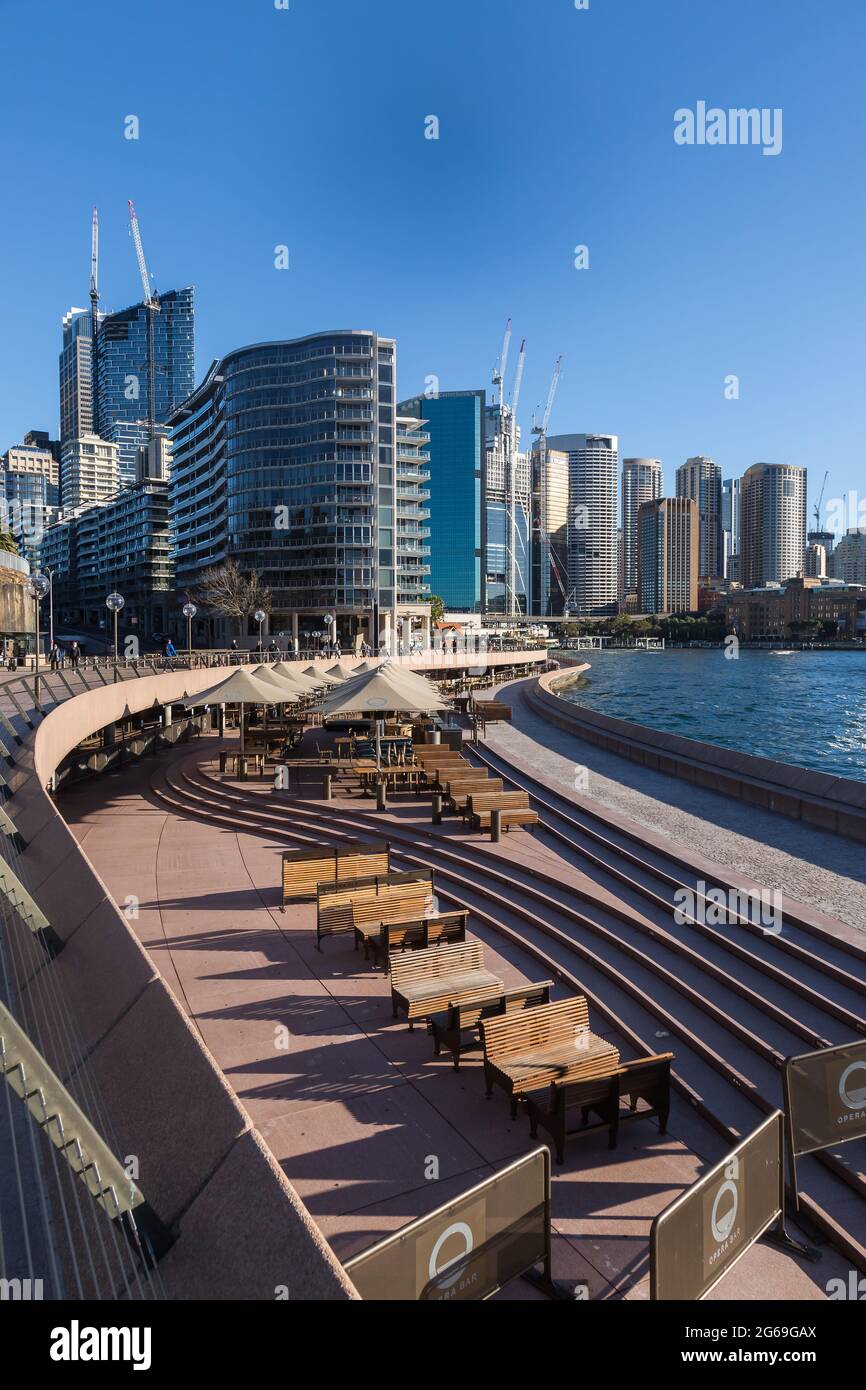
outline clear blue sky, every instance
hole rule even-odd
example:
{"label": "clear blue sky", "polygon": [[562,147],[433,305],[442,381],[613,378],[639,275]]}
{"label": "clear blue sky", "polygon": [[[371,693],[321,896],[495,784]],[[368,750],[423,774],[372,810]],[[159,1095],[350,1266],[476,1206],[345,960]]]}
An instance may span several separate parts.
{"label": "clear blue sky", "polygon": [[[5,56],[0,98],[4,216],[0,219],[3,331],[0,340],[0,449],[34,427],[56,431],[59,320],[69,305],[87,303],[91,205],[101,210],[103,304],[119,309],[141,297],[125,202],[136,201],[146,252],[158,287],[197,286],[197,377],[215,356],[245,343],[338,327],[372,328],[399,341],[399,394],[409,396],[435,373],[443,390],[488,385],[507,315],[529,345],[521,418],[544,400],[556,354],[565,356],[552,431],[616,431],[623,455],[660,456],[671,492],[676,465],[695,452],[713,455],[728,476],[761,459],[806,465],[812,494],[829,467],[828,497],[853,488],[865,496],[863,391],[866,340],[863,62],[866,6],[857,0],[596,0],[584,12],[569,0],[293,0],[284,12],[270,0],[0,1]],[[707,105],[783,108],[783,151],[777,158],[750,147],[679,147],[673,141],[674,111]],[[274,246],[290,246],[290,270],[273,269]],[[140,140],[123,139],[124,116],[140,117]],[[590,270],[572,268],[577,243],[590,247]],[[740,400],[724,399],[724,377],[740,376]],[[424,118],[436,114],[441,139],[424,140]]]}

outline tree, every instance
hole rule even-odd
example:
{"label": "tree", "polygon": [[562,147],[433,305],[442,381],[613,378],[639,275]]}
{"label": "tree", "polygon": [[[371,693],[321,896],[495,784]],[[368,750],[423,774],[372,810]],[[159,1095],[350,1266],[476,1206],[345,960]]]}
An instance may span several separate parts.
{"label": "tree", "polygon": [[444,617],[445,608],[443,600],[437,595],[432,595],[430,599],[430,617],[432,623],[440,622]]}
{"label": "tree", "polygon": [[271,590],[262,584],[256,571],[244,574],[235,560],[230,559],[222,565],[213,567],[203,572],[193,595],[202,605],[236,622],[241,630],[251,614],[259,608],[266,613],[271,613]]}
{"label": "tree", "polygon": [[11,532],[0,526],[0,551],[11,554],[17,555],[19,554],[17,542]]}

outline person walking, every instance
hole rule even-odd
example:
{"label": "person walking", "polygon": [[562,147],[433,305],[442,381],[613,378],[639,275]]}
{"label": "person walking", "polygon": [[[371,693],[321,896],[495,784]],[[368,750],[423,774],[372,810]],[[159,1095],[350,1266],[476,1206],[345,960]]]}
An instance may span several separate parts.
{"label": "person walking", "polygon": [[173,660],[177,654],[176,649],[170,637],[166,642],[164,652],[166,669],[174,671]]}
{"label": "person walking", "polygon": [[59,657],[60,655],[58,646],[55,640],[51,645],[49,655],[50,670],[57,671],[59,666]]}
{"label": "person walking", "polygon": [[73,640],[70,649],[70,659],[73,672],[78,670],[81,657],[81,650],[77,641]]}

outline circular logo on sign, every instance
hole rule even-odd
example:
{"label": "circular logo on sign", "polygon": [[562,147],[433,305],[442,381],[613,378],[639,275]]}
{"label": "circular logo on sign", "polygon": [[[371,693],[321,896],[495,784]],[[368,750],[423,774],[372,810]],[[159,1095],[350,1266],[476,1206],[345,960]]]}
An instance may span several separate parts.
{"label": "circular logo on sign", "polygon": [[[737,1188],[733,1181],[724,1182],[717,1193],[713,1204],[711,1216],[711,1224],[713,1236],[717,1243],[721,1244],[728,1238],[735,1222],[739,1201]],[[732,1198],[732,1205],[720,1217],[719,1210],[724,1194],[730,1194]]]}
{"label": "circular logo on sign", "polygon": [[[847,1108],[858,1110],[866,1107],[866,1062],[856,1061],[848,1066],[842,1073],[839,1083],[839,1095],[842,1102]],[[849,1084],[849,1080],[856,1071],[864,1072],[864,1076],[857,1088],[852,1088]]]}
{"label": "circular logo on sign", "polygon": [[387,703],[384,699],[371,697],[366,699],[365,703],[365,707],[373,709],[383,709],[387,708]]}
{"label": "circular logo on sign", "polygon": [[[442,1273],[458,1261],[462,1261],[474,1248],[474,1239],[470,1228],[465,1222],[457,1222],[448,1227],[437,1239],[430,1256],[428,1268],[428,1275],[431,1280],[438,1277]],[[465,1248],[461,1253],[446,1261],[441,1272],[438,1267],[438,1257],[443,1246],[450,1237],[456,1235],[462,1237]],[[441,1282],[441,1287],[446,1288],[456,1281],[461,1271],[457,1271],[452,1277]]]}

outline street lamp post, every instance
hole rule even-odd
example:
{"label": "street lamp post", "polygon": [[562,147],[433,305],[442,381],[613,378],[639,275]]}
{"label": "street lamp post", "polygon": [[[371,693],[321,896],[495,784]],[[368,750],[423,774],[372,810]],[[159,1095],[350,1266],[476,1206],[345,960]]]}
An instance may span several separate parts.
{"label": "street lamp post", "polygon": [[35,706],[39,709],[40,701],[40,688],[39,661],[41,637],[40,632],[40,603],[50,588],[50,582],[46,575],[36,571],[29,578],[27,584],[28,595],[34,599],[35,619],[35,668],[34,691]]}
{"label": "street lamp post", "polygon": [[191,629],[192,621],[198,611],[196,605],[191,602],[187,602],[183,607],[182,611],[187,620],[188,640],[188,657],[191,670],[192,667],[192,642]]}
{"label": "street lamp post", "polygon": [[267,615],[262,609],[257,609],[253,615],[254,619],[258,625],[258,642],[260,656],[262,651],[262,627]]}
{"label": "street lamp post", "polygon": [[117,591],[113,591],[105,598],[106,606],[113,615],[114,641],[114,680],[117,681],[118,643],[118,621],[119,615],[125,604],[125,598]]}
{"label": "street lamp post", "polygon": [[336,621],[335,616],[329,613],[324,615],[323,621],[325,625],[328,644],[332,647],[335,645],[336,629]]}

